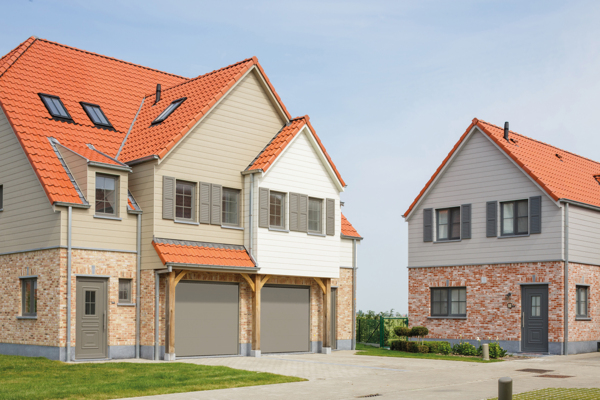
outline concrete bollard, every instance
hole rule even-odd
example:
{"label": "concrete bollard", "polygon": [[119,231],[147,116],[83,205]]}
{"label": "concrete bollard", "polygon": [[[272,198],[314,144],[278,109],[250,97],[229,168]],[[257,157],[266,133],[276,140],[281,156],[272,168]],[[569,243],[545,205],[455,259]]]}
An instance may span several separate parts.
{"label": "concrete bollard", "polygon": [[483,360],[489,360],[489,344],[483,344],[482,346]]}
{"label": "concrete bollard", "polygon": [[503,377],[498,380],[498,400],[512,400],[512,379],[509,377]]}

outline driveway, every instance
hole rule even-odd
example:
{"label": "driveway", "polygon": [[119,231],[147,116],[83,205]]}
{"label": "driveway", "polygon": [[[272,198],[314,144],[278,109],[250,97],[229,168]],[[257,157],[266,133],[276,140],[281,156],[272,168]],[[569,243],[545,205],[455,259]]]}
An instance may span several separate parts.
{"label": "driveway", "polygon": [[[150,400],[217,399],[242,399],[246,400],[261,399],[350,399],[375,397],[385,399],[484,399],[497,396],[497,379],[506,375],[512,377],[514,393],[551,387],[587,388],[600,387],[600,353],[522,359],[486,364],[449,361],[363,356],[354,355],[354,351],[338,351],[330,355],[312,354],[284,355],[264,355],[260,358],[240,357],[187,359],[178,361],[197,364],[226,366],[234,368],[296,376],[309,379],[304,382],[153,396],[143,398]],[[549,372],[525,372],[521,369],[545,370]],[[540,377],[540,375],[560,375],[569,377]]]}

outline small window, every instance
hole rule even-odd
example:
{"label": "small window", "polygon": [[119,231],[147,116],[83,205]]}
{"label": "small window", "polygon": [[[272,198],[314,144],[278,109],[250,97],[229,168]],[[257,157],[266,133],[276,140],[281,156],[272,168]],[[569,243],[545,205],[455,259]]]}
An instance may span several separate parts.
{"label": "small window", "polygon": [[283,219],[284,208],[285,194],[278,192],[270,191],[270,201],[269,218],[270,216],[269,226],[275,228],[279,228],[284,229],[284,217]]}
{"label": "small window", "polygon": [[501,202],[501,221],[502,227],[501,231],[503,236],[519,235],[528,234],[528,200],[519,200],[521,201]]}
{"label": "small window", "polygon": [[588,292],[589,288],[585,286],[576,286],[576,317],[581,318],[588,318],[588,311],[589,307],[588,302]]}
{"label": "small window", "polygon": [[193,221],[194,217],[195,191],[195,184],[190,182],[177,181],[176,186],[176,220],[184,220]]}
{"label": "small window", "polygon": [[28,278],[21,280],[22,290],[22,316],[37,316],[37,278]]}
{"label": "small window", "polygon": [[452,240],[456,240],[460,239],[460,207],[454,207],[456,208],[441,209],[436,211],[437,231],[437,241]]}
{"label": "small window", "polygon": [[84,303],[85,301],[84,314],[87,316],[92,316],[96,315],[96,291],[94,290],[85,290],[85,296]]}
{"label": "small window", "polygon": [[117,197],[118,177],[112,176],[98,174],[96,177],[96,215],[113,216],[117,216]]}
{"label": "small window", "polygon": [[186,99],[187,98],[181,98],[174,101],[152,122],[152,125],[154,125],[162,122],[180,106]]}
{"label": "small window", "polygon": [[97,105],[81,102],[82,107],[92,122],[96,125],[107,127],[112,127],[112,126],[101,109],[99,105]]}
{"label": "small window", "polygon": [[431,316],[443,316],[466,317],[466,288],[431,288]]}
{"label": "small window", "polygon": [[322,205],[323,201],[320,199],[309,198],[308,207],[308,231],[314,233],[322,233]]}
{"label": "small window", "polygon": [[69,120],[73,120],[72,119],[59,97],[40,93],[39,95],[45,106],[49,112],[52,117]]}
{"label": "small window", "polygon": [[132,285],[132,280],[130,279],[119,279],[119,303],[131,303],[132,301],[131,291]]}
{"label": "small window", "polygon": [[3,185],[0,185],[0,211],[3,211]]}
{"label": "small window", "polygon": [[223,188],[222,209],[222,224],[226,225],[239,226],[240,224],[239,212],[240,206],[240,190],[227,188]]}

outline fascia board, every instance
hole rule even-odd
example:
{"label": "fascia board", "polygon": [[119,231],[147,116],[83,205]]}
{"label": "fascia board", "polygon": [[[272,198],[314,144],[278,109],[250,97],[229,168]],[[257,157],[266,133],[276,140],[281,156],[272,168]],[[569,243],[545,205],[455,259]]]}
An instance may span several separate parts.
{"label": "fascia board", "polygon": [[270,86],[267,82],[265,78],[259,68],[255,64],[250,70],[256,70],[256,74],[258,77],[264,90],[265,90],[269,93],[271,102],[276,105],[276,107],[284,122],[288,123],[290,120],[283,109],[280,102],[272,91]]}

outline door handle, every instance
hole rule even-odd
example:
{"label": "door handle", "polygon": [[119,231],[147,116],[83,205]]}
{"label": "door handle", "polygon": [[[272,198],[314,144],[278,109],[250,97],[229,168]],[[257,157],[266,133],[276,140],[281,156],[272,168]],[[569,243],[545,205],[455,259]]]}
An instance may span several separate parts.
{"label": "door handle", "polygon": [[103,314],[103,331],[106,331],[106,323],[107,325],[106,316],[106,310]]}
{"label": "door handle", "polygon": [[524,329],[524,312],[522,312],[522,326]]}

